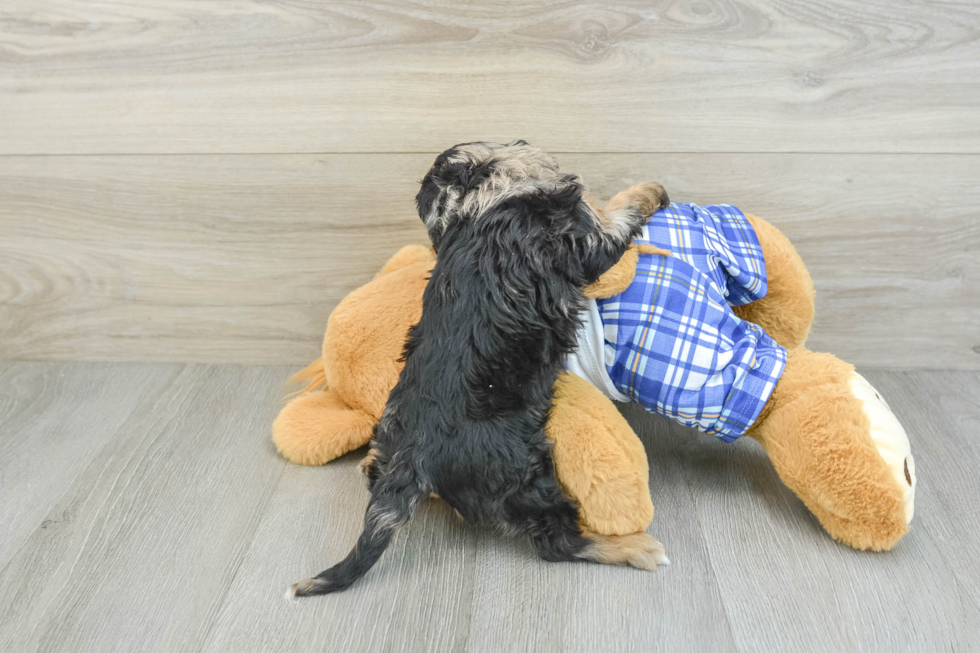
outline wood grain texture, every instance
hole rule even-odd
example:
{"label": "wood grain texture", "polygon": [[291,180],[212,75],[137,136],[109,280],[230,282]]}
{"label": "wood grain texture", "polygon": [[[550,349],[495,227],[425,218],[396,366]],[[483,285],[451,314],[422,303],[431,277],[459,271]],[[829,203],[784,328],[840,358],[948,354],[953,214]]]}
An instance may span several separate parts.
{"label": "wood grain texture", "polygon": [[664,438],[665,422],[640,412],[630,416],[646,447],[650,464],[650,488],[656,512],[648,532],[664,543],[671,565],[661,567],[654,573],[586,564],[540,565],[529,542],[487,534],[479,542],[469,652],[526,651],[589,653],[597,651],[637,652],[654,651],[738,651],[702,528],[709,527],[695,518],[694,501],[680,461]]}
{"label": "wood grain texture", "polygon": [[[95,444],[105,441],[104,427],[112,430],[112,446],[104,446],[49,513],[50,523],[37,529],[0,574],[0,651],[186,651],[201,641],[213,621],[286,463],[273,452],[268,433],[284,371],[278,368],[208,367],[189,366],[156,393],[144,398],[123,424],[91,424],[75,437]],[[135,389],[116,390],[121,402],[139,397]],[[173,378],[172,368],[153,366],[154,374]],[[86,379],[90,366],[74,367],[79,381]]]}
{"label": "wood grain texture", "polygon": [[[683,470],[693,501],[693,511],[683,517],[699,522],[737,649],[745,651],[908,651],[969,649],[980,635],[980,609],[971,594],[976,581],[959,582],[964,570],[943,557],[943,543],[934,538],[934,530],[917,515],[910,531],[892,552],[878,554],[855,551],[834,542],[790,490],[782,484],[760,446],[747,438],[731,445],[643,413],[633,404],[627,408],[631,423],[640,433],[655,429],[676,458],[676,468]],[[924,468],[933,468],[915,433],[910,435],[917,462],[925,457]],[[944,482],[939,472],[917,490],[917,497],[929,493],[929,484]],[[905,411],[925,415],[931,408],[921,399]],[[972,434],[961,431],[945,435],[964,446]],[[892,377],[894,385],[917,375],[909,372],[904,378]],[[935,514],[932,519],[946,521],[951,514]],[[955,402],[957,412],[968,406]]]}
{"label": "wood grain texture", "polygon": [[980,8],[975,3],[945,2],[709,0],[593,2],[453,2],[238,0],[82,2],[78,0],[6,0],[0,13],[0,154],[439,151],[455,141],[525,139],[554,151],[980,152]]}
{"label": "wood grain texture", "polygon": [[980,533],[980,515],[976,508],[976,497],[980,495],[980,450],[977,439],[980,434],[980,375],[974,372],[941,371],[922,373],[897,373],[873,371],[867,377],[888,401],[908,432],[912,444],[918,478],[923,481],[916,489],[916,527],[936,542],[937,552],[955,571],[957,585],[980,607],[980,562],[974,552],[974,543]]}
{"label": "wood grain texture", "polygon": [[[317,356],[328,313],[340,298],[369,279],[400,245],[426,240],[412,203],[418,180],[433,160],[430,154],[350,155],[59,157],[0,157],[0,358],[54,360],[127,360],[232,362],[303,365]],[[943,368],[980,369],[980,157],[971,155],[559,154],[563,167],[579,173],[596,194],[607,197],[635,181],[661,179],[674,201],[729,202],[769,220],[794,240],[817,284],[817,317],[809,345],[860,365],[898,369]]]}
{"label": "wood grain texture", "polygon": [[[132,157],[0,160],[4,170],[0,249],[4,319],[0,358],[174,360],[216,362],[298,363],[315,357],[330,309],[347,293],[367,281],[401,245],[426,241],[424,229],[412,212],[411,178],[419,173],[420,159],[412,170],[400,170],[395,160],[378,170],[378,160],[369,156],[339,157]],[[395,191],[373,175],[400,175]]]}
{"label": "wood grain texture", "polygon": [[399,531],[382,560],[353,587],[343,593],[312,600],[284,601],[284,593],[292,583],[310,577],[346,557],[361,531],[368,497],[365,481],[358,468],[363,448],[321,468],[302,468],[288,464],[279,483],[205,643],[201,651],[299,651],[322,650],[351,651],[462,651],[466,644],[474,589],[475,531],[459,521],[445,503],[433,500],[426,502],[411,521]]}
{"label": "wood grain texture", "polygon": [[625,413],[647,447],[656,514],[650,531],[665,543],[673,564],[654,573],[584,564],[540,562],[527,542],[459,523],[441,501],[429,501],[400,533],[376,567],[346,593],[288,603],[282,597],[288,584],[338,561],[355,541],[368,497],[357,467],[360,450],[321,468],[293,467],[278,457],[268,439],[281,382],[290,371],[282,367],[0,363],[0,445],[7,452],[18,436],[38,442],[39,424],[59,422],[76,401],[75,451],[96,451],[75,470],[21,460],[5,470],[0,515],[8,516],[32,483],[49,484],[65,474],[64,489],[20,547],[0,563],[0,651],[377,651],[381,652],[482,651],[886,651],[971,650],[980,635],[980,576],[972,547],[980,532],[970,498],[977,494],[975,437],[979,414],[980,377],[974,372],[868,372],[908,429],[920,479],[912,530],[890,554],[858,553],[835,543],[776,476],[758,445],[748,440],[726,445],[628,406]]}
{"label": "wood grain texture", "polygon": [[0,570],[38,528],[55,528],[65,518],[53,508],[75,479],[112,439],[116,430],[142,401],[162,389],[180,366],[159,366],[152,369],[137,365],[101,364],[86,366],[83,374],[71,366],[20,362],[3,365],[0,371],[0,493],[3,498],[0,532]]}

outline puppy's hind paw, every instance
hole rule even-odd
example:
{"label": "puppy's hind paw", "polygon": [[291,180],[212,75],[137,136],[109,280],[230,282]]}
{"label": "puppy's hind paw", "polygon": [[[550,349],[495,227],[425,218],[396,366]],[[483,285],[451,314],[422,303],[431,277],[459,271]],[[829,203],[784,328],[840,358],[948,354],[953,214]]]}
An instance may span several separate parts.
{"label": "puppy's hind paw", "polygon": [[372,447],[361,461],[359,466],[362,474],[366,477],[369,489],[373,489],[373,486],[380,476],[380,471],[377,458],[378,454],[378,450]]}
{"label": "puppy's hind paw", "polygon": [[372,475],[372,469],[376,464],[377,450],[373,448],[370,448],[367,454],[359,463],[359,467],[362,474],[369,477]]}
{"label": "puppy's hind paw", "polygon": [[638,569],[650,571],[655,571],[659,565],[669,565],[670,561],[666,555],[664,545],[653,537],[645,533],[639,533],[632,536],[625,536],[637,538],[637,542],[629,545],[635,549],[625,563],[630,566]]}
{"label": "puppy's hind paw", "polygon": [[655,571],[660,564],[669,566],[670,562],[666,555],[664,545],[644,531],[630,535],[616,536],[590,535],[593,542],[586,550],[587,557],[596,562],[604,564],[626,565],[639,569],[650,571]]}

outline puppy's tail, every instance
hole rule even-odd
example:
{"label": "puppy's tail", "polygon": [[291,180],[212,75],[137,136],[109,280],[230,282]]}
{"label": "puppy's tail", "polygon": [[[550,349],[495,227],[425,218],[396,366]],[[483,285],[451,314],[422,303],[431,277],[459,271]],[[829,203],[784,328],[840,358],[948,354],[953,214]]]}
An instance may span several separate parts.
{"label": "puppy's tail", "polygon": [[399,478],[400,474],[388,472],[380,477],[374,487],[365,518],[365,527],[354,548],[342,562],[312,578],[294,584],[289,592],[292,597],[325,594],[344,590],[365,574],[379,559],[392,540],[396,528],[407,521],[427,495],[415,478]]}

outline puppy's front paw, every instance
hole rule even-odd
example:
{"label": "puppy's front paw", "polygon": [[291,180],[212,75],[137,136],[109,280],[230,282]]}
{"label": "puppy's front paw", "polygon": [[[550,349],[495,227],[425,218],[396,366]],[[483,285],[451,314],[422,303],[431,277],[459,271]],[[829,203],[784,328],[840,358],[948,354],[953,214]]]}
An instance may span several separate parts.
{"label": "puppy's front paw", "polygon": [[633,185],[626,191],[630,196],[631,201],[630,203],[638,207],[647,218],[658,210],[669,206],[670,201],[666,191],[660,183],[654,182],[644,182]]}
{"label": "puppy's front paw", "polygon": [[644,182],[635,184],[615,195],[606,206],[606,212],[618,211],[627,207],[634,207],[638,210],[645,222],[648,218],[658,210],[669,206],[670,201],[664,187],[656,182]]}
{"label": "puppy's front paw", "polygon": [[645,182],[636,184],[614,196],[608,203],[604,211],[607,232],[621,237],[628,236],[628,240],[635,238],[656,211],[669,205],[669,199],[665,190],[662,185],[656,182]]}

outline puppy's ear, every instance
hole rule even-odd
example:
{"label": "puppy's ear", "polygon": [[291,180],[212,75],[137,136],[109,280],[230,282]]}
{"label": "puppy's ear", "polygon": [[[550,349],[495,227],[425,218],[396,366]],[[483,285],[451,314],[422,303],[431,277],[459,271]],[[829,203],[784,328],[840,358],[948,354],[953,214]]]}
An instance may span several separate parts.
{"label": "puppy's ear", "polygon": [[441,192],[440,188],[431,178],[431,172],[422,182],[421,187],[416,196],[416,205],[418,214],[424,225],[434,248],[438,250],[437,242],[441,237],[444,227],[439,218],[439,208],[438,204]]}
{"label": "puppy's ear", "polygon": [[438,250],[445,232],[450,225],[460,219],[462,212],[467,210],[463,203],[468,193],[472,194],[492,173],[492,167],[484,163],[475,163],[465,160],[454,160],[451,156],[456,150],[451,148],[437,158],[436,163],[421,182],[421,186],[416,198],[416,204],[419,215],[425,225],[434,248]]}

